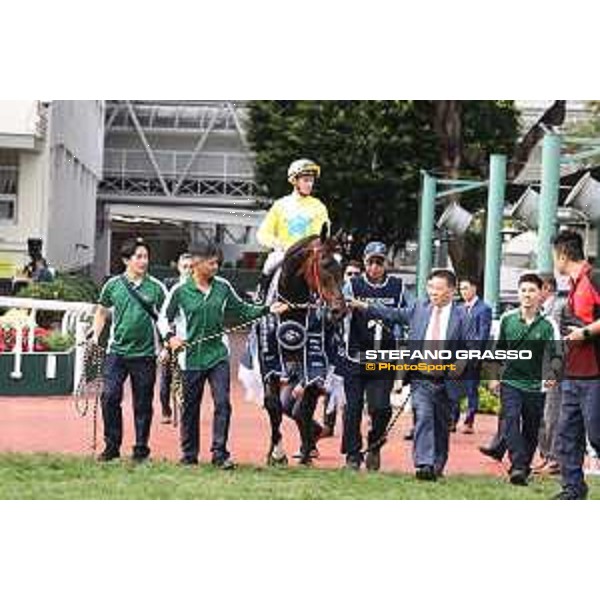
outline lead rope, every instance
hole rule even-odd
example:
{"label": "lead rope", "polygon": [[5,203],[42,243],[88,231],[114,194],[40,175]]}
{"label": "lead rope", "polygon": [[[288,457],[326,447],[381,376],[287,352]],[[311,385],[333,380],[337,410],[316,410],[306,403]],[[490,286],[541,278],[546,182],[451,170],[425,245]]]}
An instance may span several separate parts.
{"label": "lead rope", "polygon": [[75,391],[74,408],[79,417],[84,418],[88,415],[90,407],[90,401],[92,408],[92,434],[89,448],[93,457],[97,451],[98,410],[103,390],[103,368],[105,357],[105,350],[100,346],[91,342],[85,344],[82,372]]}
{"label": "lead rope", "polygon": [[173,418],[172,422],[174,429],[178,426],[184,398],[183,385],[183,372],[178,357],[179,352],[184,348],[189,349],[208,340],[220,338],[224,334],[228,334],[246,327],[263,319],[265,314],[228,328],[225,328],[216,333],[206,336],[201,336],[191,341],[184,342],[183,347],[177,351],[170,351],[168,367],[171,371],[170,402],[172,406],[172,410]]}
{"label": "lead rope", "polygon": [[380,448],[386,443],[390,434],[391,433],[407,405],[410,400],[411,393],[408,393],[407,396],[401,405],[392,409],[392,415],[384,433],[380,438],[368,446],[366,450],[363,451],[363,455]]}

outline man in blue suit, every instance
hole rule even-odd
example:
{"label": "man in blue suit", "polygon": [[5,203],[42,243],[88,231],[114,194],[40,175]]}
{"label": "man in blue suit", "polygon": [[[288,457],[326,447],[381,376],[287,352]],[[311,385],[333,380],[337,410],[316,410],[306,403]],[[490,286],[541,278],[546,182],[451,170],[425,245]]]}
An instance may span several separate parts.
{"label": "man in blue suit", "polygon": [[[351,302],[353,308],[367,310],[367,317],[381,319],[390,324],[399,323],[409,325],[408,349],[412,352],[426,350],[457,350],[465,347],[472,338],[465,309],[453,301],[456,288],[456,278],[453,272],[445,269],[437,269],[430,274],[427,284],[428,301],[420,301],[408,308],[388,308],[378,304],[372,304],[367,307],[364,303]],[[438,370],[431,372],[410,371],[411,398],[415,419],[413,457],[417,479],[433,481],[442,474],[448,458],[450,413],[451,405],[447,390],[447,381],[451,370]],[[457,370],[453,373],[460,375],[466,364],[457,364]]]}
{"label": "man in blue suit", "polygon": [[[492,308],[477,296],[477,283],[474,277],[464,277],[460,279],[459,288],[460,294],[463,300],[463,306],[467,314],[470,330],[474,340],[480,343],[480,349],[484,350],[489,339],[492,320]],[[479,391],[481,363],[473,361],[468,365],[461,379],[467,398],[467,410],[462,431],[465,435],[474,433],[474,426],[475,416],[479,407]],[[457,397],[461,395],[459,390],[457,394],[452,394],[454,403],[452,419],[453,425],[458,422],[460,415],[460,409]],[[460,390],[460,383],[456,386]]]}

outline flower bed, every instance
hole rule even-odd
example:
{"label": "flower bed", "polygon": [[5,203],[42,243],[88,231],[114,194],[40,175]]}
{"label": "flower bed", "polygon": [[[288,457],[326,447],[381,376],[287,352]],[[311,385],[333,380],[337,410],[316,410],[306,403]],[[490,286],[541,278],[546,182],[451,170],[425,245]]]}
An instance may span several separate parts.
{"label": "flower bed", "polygon": [[[17,339],[17,332],[16,327],[6,326],[0,328],[0,353],[10,352],[14,352]],[[47,338],[52,332],[42,327],[35,327],[34,332],[34,343],[33,352],[39,352],[48,351],[49,347],[47,342]],[[23,334],[21,347],[23,352],[29,352],[29,327],[23,328]]]}

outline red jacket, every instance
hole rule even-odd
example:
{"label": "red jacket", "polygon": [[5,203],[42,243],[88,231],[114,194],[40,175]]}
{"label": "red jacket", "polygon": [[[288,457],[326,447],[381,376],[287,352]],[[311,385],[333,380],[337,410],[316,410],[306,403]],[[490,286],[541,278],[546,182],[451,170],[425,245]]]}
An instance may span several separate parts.
{"label": "red jacket", "polygon": [[[568,300],[568,305],[572,314],[586,325],[590,324],[600,318],[600,284],[592,279],[592,268],[589,263],[585,263],[576,279],[571,279],[571,285]],[[600,378],[600,348],[597,339],[580,342],[572,342],[568,344],[568,350],[566,360],[566,373],[569,378]]]}

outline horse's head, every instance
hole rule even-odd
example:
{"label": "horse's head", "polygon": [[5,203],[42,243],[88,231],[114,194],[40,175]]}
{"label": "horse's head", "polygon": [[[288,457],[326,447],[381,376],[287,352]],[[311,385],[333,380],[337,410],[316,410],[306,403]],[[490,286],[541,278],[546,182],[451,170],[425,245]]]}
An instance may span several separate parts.
{"label": "horse's head", "polygon": [[287,251],[283,266],[281,284],[290,286],[293,276],[302,279],[306,292],[316,295],[331,308],[333,320],[337,319],[345,314],[346,308],[344,299],[341,289],[343,281],[343,271],[340,260],[340,243],[336,237],[329,237],[327,227],[324,226],[319,236],[314,235],[297,242]]}

